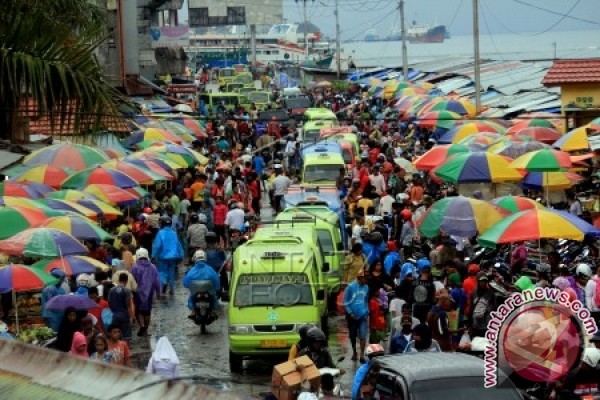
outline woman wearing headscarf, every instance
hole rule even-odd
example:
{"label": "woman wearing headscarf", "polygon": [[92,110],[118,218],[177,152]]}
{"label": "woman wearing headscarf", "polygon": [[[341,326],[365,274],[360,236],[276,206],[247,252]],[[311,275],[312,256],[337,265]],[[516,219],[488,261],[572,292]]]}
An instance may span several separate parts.
{"label": "woman wearing headscarf", "polygon": [[71,347],[69,354],[80,357],[88,358],[89,356],[87,349],[87,344],[86,337],[80,332],[75,332],[73,336]]}
{"label": "woman wearing headscarf", "polygon": [[148,363],[146,372],[158,375],[166,379],[178,378],[180,375],[180,362],[178,357],[167,337],[163,336],[158,340],[155,351],[153,353]]}
{"label": "woman wearing headscarf", "polygon": [[56,344],[57,349],[64,352],[70,352],[74,334],[74,333],[81,330],[81,321],[84,315],[82,315],[76,311],[76,309],[72,307],[68,307],[65,311],[62,321],[61,321],[57,335]]}

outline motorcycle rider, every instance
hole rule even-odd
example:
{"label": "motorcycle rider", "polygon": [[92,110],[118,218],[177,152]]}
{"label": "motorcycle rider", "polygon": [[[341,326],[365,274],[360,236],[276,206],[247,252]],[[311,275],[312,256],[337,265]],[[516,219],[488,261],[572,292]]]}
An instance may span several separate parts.
{"label": "motorcycle rider", "polygon": [[306,355],[310,358],[318,369],[327,367],[332,368],[336,368],[330,353],[326,348],[327,337],[321,329],[315,327],[308,330],[307,334],[307,347],[306,347],[298,353],[298,357]]}
{"label": "motorcycle rider", "polygon": [[384,348],[379,344],[371,344],[366,348],[365,354],[367,357],[367,362],[363,363],[356,372],[353,382],[352,389],[352,399],[354,400],[362,398],[363,388],[367,389],[368,392],[373,390],[368,386],[375,386],[366,379],[367,375],[372,364],[373,359],[377,357],[382,356],[385,354]]}
{"label": "motorcycle rider", "polygon": [[306,323],[301,326],[298,331],[300,338],[300,340],[290,348],[289,356],[288,357],[288,361],[294,360],[298,355],[300,351],[307,347],[308,343],[307,342],[307,332],[316,326],[312,323]]}
{"label": "motorcycle rider", "polygon": [[[220,289],[220,282],[219,277],[215,271],[206,262],[206,253],[202,250],[197,250],[192,257],[193,266],[187,273],[183,281],[183,285],[185,288],[189,288],[192,281],[210,281],[212,284],[212,290],[209,291],[212,313],[215,314],[218,300],[216,294]],[[194,319],[196,313],[195,304],[195,293],[190,293],[188,300],[188,307],[192,312],[187,318]]]}

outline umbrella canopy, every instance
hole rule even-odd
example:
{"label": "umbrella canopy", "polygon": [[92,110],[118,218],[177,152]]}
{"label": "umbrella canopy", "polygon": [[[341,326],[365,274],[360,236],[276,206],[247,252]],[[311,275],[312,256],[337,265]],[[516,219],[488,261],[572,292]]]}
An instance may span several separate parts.
{"label": "umbrella canopy", "polygon": [[568,239],[582,241],[586,233],[580,229],[582,225],[574,223],[563,215],[552,210],[546,209],[531,209],[514,214],[507,217],[490,228],[478,238],[478,242],[482,245],[488,247],[493,247],[498,244],[510,243],[533,240],[546,239]]}
{"label": "umbrella canopy", "polygon": [[442,164],[445,160],[453,155],[463,153],[467,153],[471,150],[466,145],[458,144],[453,144],[449,145],[445,145],[435,146],[417,159],[413,163],[416,168],[420,170],[432,170]]}
{"label": "umbrella canopy", "polygon": [[5,293],[10,291],[21,292],[43,289],[45,286],[56,283],[57,279],[41,268],[31,267],[18,264],[5,265],[7,266],[0,267],[0,293]]}
{"label": "umbrella canopy", "polygon": [[48,198],[40,200],[41,203],[48,207],[52,209],[61,211],[66,212],[70,212],[82,215],[88,218],[97,219],[98,214],[92,210],[89,209],[73,201]]}
{"label": "umbrella canopy", "polygon": [[92,200],[80,199],[73,202],[88,209],[96,213],[100,217],[105,220],[112,220],[119,216],[123,215],[122,212],[101,200]]}
{"label": "umbrella canopy", "polygon": [[500,142],[493,145],[488,149],[488,151],[513,159],[515,159],[527,153],[538,150],[543,149],[549,148],[550,146],[546,144],[536,141],[514,142],[508,141],[506,142]]}
{"label": "umbrella canopy", "polygon": [[572,162],[568,153],[550,149],[543,149],[527,153],[517,158],[510,164],[512,168],[521,169],[529,171],[558,171],[564,168],[569,168],[572,166]]}
{"label": "umbrella canopy", "polygon": [[6,181],[0,182],[0,196],[4,196],[21,197],[31,199],[35,199],[43,197],[43,194],[28,182],[18,182],[8,181],[4,180]]}
{"label": "umbrella canopy", "polygon": [[20,174],[14,177],[13,180],[17,182],[32,182],[41,183],[55,189],[58,189],[63,181],[69,176],[69,173],[63,168],[50,165],[38,165],[40,166],[35,166]]}
{"label": "umbrella canopy", "polygon": [[511,213],[514,213],[526,210],[538,208],[545,208],[541,204],[531,199],[525,197],[508,195],[509,196],[504,196],[493,199],[491,203],[502,209],[507,211]]}
{"label": "umbrella canopy", "polygon": [[41,226],[48,219],[43,211],[36,208],[16,207],[1,206],[0,209],[0,240],[8,238],[26,229]]}
{"label": "umbrella canopy", "polygon": [[449,129],[455,126],[457,122],[456,121],[462,120],[462,116],[460,114],[449,111],[443,110],[441,111],[434,111],[425,113],[417,118],[417,124],[423,128],[432,129],[440,128]]}
{"label": "umbrella canopy", "polygon": [[90,257],[84,256],[66,256],[64,257],[59,257],[51,259],[47,259],[41,260],[33,264],[32,267],[37,268],[41,268],[50,274],[54,269],[58,269],[64,271],[66,275],[72,276],[74,275],[95,273],[97,268],[107,272],[110,268],[109,266]]}
{"label": "umbrella canopy", "polygon": [[205,165],[208,163],[208,158],[188,147],[175,144],[157,144],[155,146],[151,146],[147,151],[152,152],[156,152],[160,154],[165,154],[174,161],[180,164],[182,159],[184,163],[189,166],[193,166],[198,164]]}
{"label": "umbrella canopy", "polygon": [[140,184],[149,185],[155,184],[156,182],[163,181],[167,181],[168,179],[162,175],[152,171],[152,170],[133,164],[124,161],[116,160],[111,160],[101,165],[104,167],[116,170],[122,172],[126,174]]}
{"label": "umbrella canopy", "polygon": [[99,306],[92,300],[89,297],[69,294],[64,295],[58,295],[53,297],[46,303],[45,308],[49,310],[59,311],[63,311],[71,307],[77,310],[88,310]]}
{"label": "umbrella canopy", "polygon": [[145,128],[145,129],[132,133],[126,140],[127,145],[130,147],[134,147],[138,143],[147,140],[166,140],[171,141],[177,143],[182,143],[182,139],[164,129],[158,128]]}
{"label": "umbrella canopy", "polygon": [[566,152],[580,150],[585,150],[589,149],[589,142],[588,138],[590,131],[589,126],[582,126],[572,130],[568,132],[557,140],[552,146],[553,147]]}
{"label": "umbrella canopy", "polygon": [[19,207],[23,208],[34,209],[42,212],[47,217],[53,217],[60,216],[64,215],[64,212],[57,210],[52,209],[43,203],[43,199],[34,200],[18,197],[5,196],[0,198],[0,205],[11,207]]}
{"label": "umbrella canopy", "polygon": [[166,164],[159,160],[140,159],[133,157],[123,159],[123,161],[140,167],[149,169],[154,172],[170,180],[174,179],[174,177],[171,173],[173,169]]}
{"label": "umbrella canopy", "polygon": [[109,159],[119,159],[125,156],[127,154],[126,153],[119,149],[111,148],[99,148],[99,150],[106,154]]}
{"label": "umbrella canopy", "polygon": [[56,167],[68,168],[78,171],[99,164],[108,160],[108,156],[104,153],[88,146],[76,144],[61,143],[56,145],[49,146],[33,152],[23,159],[23,164],[28,166],[45,165],[52,165]]}
{"label": "umbrella canopy", "polygon": [[60,190],[50,193],[44,197],[47,198],[74,201],[82,199],[93,200],[98,199],[94,195],[79,190],[69,189]]}
{"label": "umbrella canopy", "polygon": [[413,173],[417,173],[418,171],[414,165],[410,161],[406,159],[401,157],[396,157],[398,158],[394,158],[394,163],[404,169],[406,173],[412,174]]}
{"label": "umbrella canopy", "polygon": [[116,205],[135,204],[141,196],[140,196],[119,188],[112,185],[100,184],[93,184],[85,188],[84,192],[90,193],[94,195],[106,203],[112,205]]}
{"label": "umbrella canopy", "polygon": [[468,137],[476,135],[478,136],[483,133],[489,133],[496,134],[501,133],[505,130],[502,126],[492,122],[470,122],[458,125],[446,132],[437,142],[441,144],[458,143]]}
{"label": "umbrella canopy", "polygon": [[485,201],[462,196],[453,196],[441,199],[432,205],[417,223],[419,232],[426,237],[433,237],[438,236],[440,232],[461,237],[471,237],[479,233],[483,232],[503,218],[503,214],[493,205]]}
{"label": "umbrella canopy", "polygon": [[76,215],[70,215],[48,219],[43,225],[43,226],[60,230],[67,233],[80,240],[94,240],[103,241],[112,239],[111,235],[89,219],[80,216]]}
{"label": "umbrella canopy", "polygon": [[[561,135],[557,130],[552,128],[536,127],[529,127],[531,128],[526,128],[514,133],[521,136],[529,137],[533,139],[544,143],[551,144],[560,139]],[[514,135],[511,133],[507,133],[507,135]]]}
{"label": "umbrella canopy", "polygon": [[438,101],[434,104],[430,104],[420,110],[419,114],[424,114],[425,112],[436,111],[442,111],[442,110],[454,112],[464,116],[474,117],[476,114],[476,110],[475,105],[468,100],[464,99],[449,99],[445,100]]}
{"label": "umbrella canopy", "polygon": [[71,175],[69,178],[62,183],[62,189],[80,189],[92,184],[103,184],[112,185],[121,188],[127,188],[140,185],[135,179],[124,173],[116,170],[101,166],[96,166],[98,167],[89,168]]}
{"label": "umbrella canopy", "polygon": [[578,182],[584,179],[583,177],[573,172],[559,171],[553,172],[529,172],[521,184],[524,188],[536,190],[541,190],[546,189],[550,190],[567,189],[571,187]]}
{"label": "umbrella canopy", "polygon": [[40,228],[33,228],[25,230],[7,239],[0,241],[0,251],[10,255],[23,255],[31,257],[40,257],[42,258],[57,257],[69,255],[86,255],[88,251],[76,238],[62,231],[51,228],[42,227]]}
{"label": "umbrella canopy", "polygon": [[445,181],[455,183],[491,183],[514,182],[522,180],[523,176],[519,171],[510,167],[510,163],[503,157],[498,155],[486,152],[474,152],[472,153],[463,153],[452,157],[434,170],[435,175]]}
{"label": "umbrella canopy", "polygon": [[506,131],[506,134],[515,134],[524,129],[532,127],[540,127],[545,128],[556,129],[556,127],[551,119],[531,118],[532,119],[519,120]]}

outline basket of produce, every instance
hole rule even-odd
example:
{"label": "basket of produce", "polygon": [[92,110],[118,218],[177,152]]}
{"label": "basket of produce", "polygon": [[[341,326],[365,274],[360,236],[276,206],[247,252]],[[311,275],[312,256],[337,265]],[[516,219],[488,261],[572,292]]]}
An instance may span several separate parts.
{"label": "basket of produce", "polygon": [[20,331],[16,338],[18,340],[25,343],[43,346],[47,342],[54,338],[56,334],[51,328],[43,326],[45,327],[39,327],[24,329]]}

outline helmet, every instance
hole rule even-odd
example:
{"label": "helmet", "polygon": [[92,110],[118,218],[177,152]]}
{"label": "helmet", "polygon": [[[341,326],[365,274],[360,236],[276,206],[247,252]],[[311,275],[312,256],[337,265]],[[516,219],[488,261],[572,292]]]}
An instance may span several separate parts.
{"label": "helmet", "polygon": [[64,278],[66,275],[64,271],[60,269],[56,268],[51,270],[51,275],[57,278]]}
{"label": "helmet", "polygon": [[192,262],[201,261],[206,261],[206,253],[202,250],[197,250],[192,257]]}
{"label": "helmet", "polygon": [[584,349],[584,352],[582,360],[583,362],[592,368],[596,368],[598,364],[600,361],[600,349],[592,347]]}
{"label": "helmet", "polygon": [[365,353],[365,355],[370,359],[381,356],[383,356],[385,352],[383,347],[379,344],[371,344],[366,348]]}
{"label": "helmet", "polygon": [[576,271],[576,276],[579,277],[590,278],[593,274],[591,267],[588,264],[582,263],[576,267],[575,273]]}
{"label": "helmet", "polygon": [[160,219],[160,226],[162,227],[171,226],[172,224],[172,219],[168,216],[162,216]]}
{"label": "helmet", "polygon": [[536,271],[540,273],[549,273],[551,270],[551,268],[549,264],[543,263],[541,263],[536,265]]}
{"label": "helmet", "polygon": [[142,211],[144,212],[142,213],[148,214],[152,214],[153,212],[153,210],[149,207],[145,207]]}
{"label": "helmet", "polygon": [[412,212],[409,210],[405,210],[407,209],[403,210],[402,210],[400,214],[401,218],[405,220],[409,220],[412,219]]}
{"label": "helmet", "polygon": [[299,335],[301,340],[306,340],[307,338],[307,334],[309,330],[316,327],[313,323],[307,323],[302,325],[301,325],[298,330]]}
{"label": "helmet", "polygon": [[140,248],[135,252],[136,259],[149,259],[149,255],[147,250],[144,248]]}
{"label": "helmet", "polygon": [[320,342],[325,343],[327,339],[326,336],[322,330],[316,327],[315,327],[308,330],[306,336],[307,336],[307,340],[309,345],[313,343]]}
{"label": "helmet", "polygon": [[207,222],[207,216],[204,214],[197,214],[198,222],[202,224],[206,224]]}
{"label": "helmet", "polygon": [[396,201],[399,203],[403,203],[407,200],[409,199],[409,195],[406,193],[400,193],[396,195]]}

